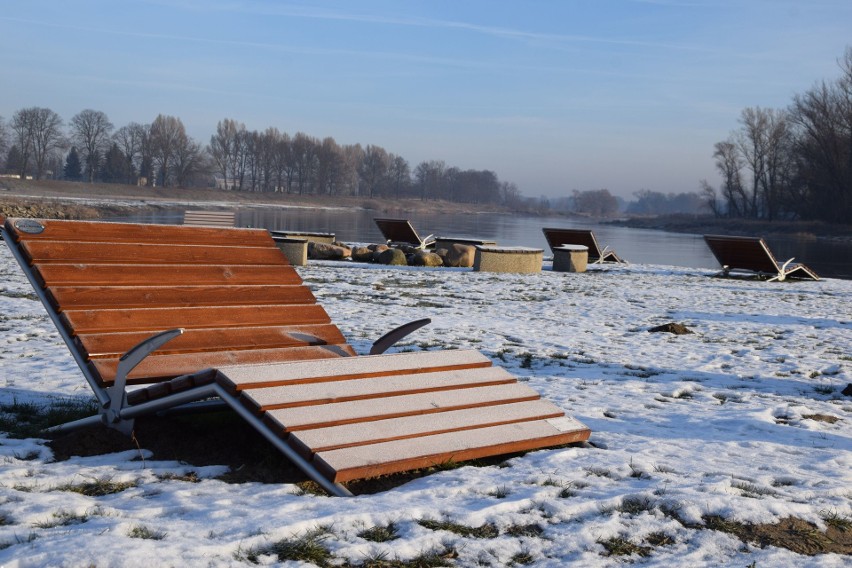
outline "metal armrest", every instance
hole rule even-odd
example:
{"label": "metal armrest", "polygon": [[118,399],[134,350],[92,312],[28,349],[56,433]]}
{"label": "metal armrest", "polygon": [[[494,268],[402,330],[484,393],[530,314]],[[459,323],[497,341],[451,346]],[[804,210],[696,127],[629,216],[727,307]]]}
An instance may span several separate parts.
{"label": "metal armrest", "polygon": [[109,394],[109,403],[102,415],[102,419],[107,423],[118,423],[122,420],[120,413],[126,399],[125,389],[127,381],[127,375],[151,353],[184,332],[183,328],[178,328],[158,333],[144,340],[129,350],[120,357],[114,382],[107,390]]}
{"label": "metal armrest", "polygon": [[420,328],[431,323],[431,318],[425,318],[407,323],[392,330],[380,337],[372,346],[369,352],[370,355],[382,354],[401,339]]}

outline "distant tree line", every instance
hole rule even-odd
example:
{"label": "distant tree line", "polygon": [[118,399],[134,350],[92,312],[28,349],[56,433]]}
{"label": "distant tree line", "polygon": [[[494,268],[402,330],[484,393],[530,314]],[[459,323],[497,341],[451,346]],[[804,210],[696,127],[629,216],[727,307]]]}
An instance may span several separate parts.
{"label": "distant tree line", "polygon": [[339,145],[331,136],[321,140],[298,131],[292,136],[273,127],[260,131],[248,131],[244,125],[232,119],[219,121],[207,147],[189,137],[180,118],[160,115],[150,124],[131,123],[116,130],[104,112],[87,109],[72,117],[65,130],[61,116],[47,108],[33,107],[18,110],[7,123],[0,116],[0,171],[22,177],[47,178],[168,187],[216,186],[228,190],[309,195],[352,195],[373,198],[396,197],[415,197],[425,200],[441,199],[458,202],[498,204],[516,207],[524,200],[515,184],[503,181],[491,170],[463,170],[436,160],[421,162],[412,169],[407,160],[376,145]]}
{"label": "distant tree line", "polygon": [[852,47],[848,47],[839,62],[842,76],[832,81],[822,81],[804,94],[796,95],[788,109],[745,108],[740,115],[740,128],[732,133],[727,140],[716,143],[713,155],[722,180],[718,190],[702,180],[703,195],[708,206],[717,216],[768,219],[807,219],[849,223],[852,218]]}

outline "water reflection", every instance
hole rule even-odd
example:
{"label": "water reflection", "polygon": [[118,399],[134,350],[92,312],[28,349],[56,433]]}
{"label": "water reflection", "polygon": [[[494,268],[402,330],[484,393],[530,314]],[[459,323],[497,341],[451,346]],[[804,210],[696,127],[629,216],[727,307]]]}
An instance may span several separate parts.
{"label": "water reflection", "polygon": [[[503,245],[543,248],[549,254],[541,227],[588,228],[593,230],[601,247],[609,246],[629,262],[712,269],[720,267],[700,235],[694,235],[642,229],[634,229],[552,217],[534,217],[492,213],[476,214],[414,213],[407,216],[423,238],[428,235],[476,238],[494,240]],[[382,237],[373,221],[374,217],[389,216],[370,211],[358,209],[267,208],[248,208],[237,211],[237,226],[258,227],[274,230],[305,231],[334,233],[340,241],[381,243]],[[765,239],[780,263],[793,257],[809,266],[822,276],[852,279],[852,244],[796,237],[770,236]],[[153,213],[143,213],[121,220],[154,223],[181,224],[183,209]]]}

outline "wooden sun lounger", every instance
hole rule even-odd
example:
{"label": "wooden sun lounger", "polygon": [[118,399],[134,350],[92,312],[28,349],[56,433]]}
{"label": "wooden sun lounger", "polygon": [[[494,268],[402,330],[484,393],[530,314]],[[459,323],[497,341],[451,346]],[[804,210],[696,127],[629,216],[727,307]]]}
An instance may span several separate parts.
{"label": "wooden sun lounger", "polygon": [[384,354],[389,345],[430,320],[418,320],[390,332],[376,342],[368,355],[358,357],[265,230],[20,219],[7,219],[2,233],[93,390],[101,408],[98,415],[56,428],[62,430],[100,423],[129,433],[136,417],[214,397],[226,403],[307,474],[333,495],[350,495],[341,482],[455,461],[494,456],[586,440],[590,431],[476,351],[455,350]]}
{"label": "wooden sun lounger", "polygon": [[602,263],[606,262],[627,263],[612,250],[607,247],[601,249],[592,230],[584,229],[544,228],[542,229],[552,253],[556,247],[564,245],[582,245],[588,247],[588,263]]}
{"label": "wooden sun lounger", "polygon": [[183,224],[191,226],[203,226],[232,227],[235,225],[235,213],[226,211],[210,211],[188,210],[184,212]]}
{"label": "wooden sun lounger", "polygon": [[728,277],[732,271],[741,271],[762,277],[768,277],[767,281],[782,281],[788,278],[799,278],[820,280],[815,272],[803,264],[792,263],[793,257],[782,264],[777,261],[765,242],[762,238],[758,237],[715,235],[704,235],[704,239],[713,254],[724,269],[717,275]]}
{"label": "wooden sun lounger", "polygon": [[405,244],[423,249],[435,243],[435,239],[433,235],[429,235],[425,239],[421,239],[411,224],[409,220],[401,219],[375,218],[374,221],[389,245],[394,244]]}

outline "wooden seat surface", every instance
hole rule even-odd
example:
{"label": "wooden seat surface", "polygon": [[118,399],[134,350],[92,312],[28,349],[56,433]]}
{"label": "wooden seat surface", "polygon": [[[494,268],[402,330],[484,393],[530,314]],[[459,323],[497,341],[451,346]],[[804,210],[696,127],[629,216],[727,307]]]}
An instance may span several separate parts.
{"label": "wooden seat surface", "polygon": [[557,406],[541,399],[539,394],[474,350],[433,351],[323,360],[317,366],[305,361],[282,364],[226,367],[217,369],[217,382],[231,392],[295,450],[312,462],[330,481],[339,482],[449,463],[587,440],[590,432],[586,426],[568,417]]}

